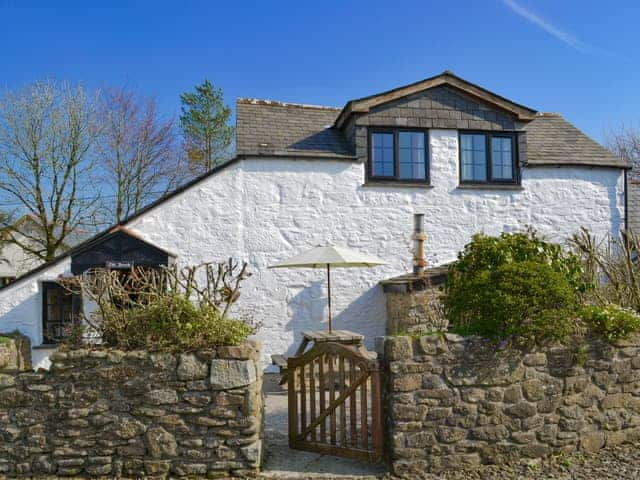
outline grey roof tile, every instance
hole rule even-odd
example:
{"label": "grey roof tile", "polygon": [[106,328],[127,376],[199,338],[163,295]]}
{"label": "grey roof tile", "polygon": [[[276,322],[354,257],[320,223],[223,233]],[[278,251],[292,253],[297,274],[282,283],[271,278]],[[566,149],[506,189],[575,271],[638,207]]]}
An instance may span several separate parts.
{"label": "grey roof tile", "polygon": [[[285,103],[265,100],[239,99],[237,103],[237,141],[236,150],[239,155],[278,155],[299,157],[355,159],[354,141],[348,141],[344,131],[336,128],[333,124],[341,112],[340,108]],[[526,165],[577,165],[628,168],[629,164],[590,138],[558,114],[541,113],[523,124],[522,130],[526,133],[526,146],[522,149]],[[459,127],[459,123],[464,122],[471,128],[484,128],[487,122],[472,120],[452,120],[451,128]]]}
{"label": "grey roof tile", "polygon": [[333,127],[334,121],[342,109],[337,108],[285,103],[264,100],[246,99],[238,99],[236,115],[237,123],[237,141],[236,150],[239,155],[257,155],[261,154],[306,157],[333,157],[349,159],[354,157],[355,152],[340,130]]}
{"label": "grey roof tile", "polygon": [[590,138],[558,114],[543,113],[538,115],[522,128],[526,133],[526,163],[532,165],[577,165],[628,168],[629,164]]}

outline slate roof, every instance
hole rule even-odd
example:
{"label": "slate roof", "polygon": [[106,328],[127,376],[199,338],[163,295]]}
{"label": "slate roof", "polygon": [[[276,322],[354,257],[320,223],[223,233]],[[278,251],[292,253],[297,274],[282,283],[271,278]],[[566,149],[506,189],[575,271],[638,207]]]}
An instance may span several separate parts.
{"label": "slate roof", "polygon": [[350,160],[355,158],[355,153],[340,130],[332,127],[341,109],[339,108],[297,104],[253,99],[240,99],[237,101],[236,122],[237,136],[236,151],[238,155],[259,155],[307,157],[327,157]]}
{"label": "slate roof", "polygon": [[522,130],[526,132],[526,154],[523,159],[527,165],[575,165],[629,168],[628,163],[616,156],[583,133],[558,114],[538,113],[532,109],[511,101],[446,71],[439,75],[382,93],[347,102],[344,108],[318,106],[254,99],[241,99],[237,101],[236,120],[237,124],[236,151],[238,156],[285,156],[299,158],[307,157],[356,160],[354,140],[350,142],[343,127],[352,113],[364,114],[373,106],[440,85],[449,85],[487,103],[512,112],[521,122]]}
{"label": "slate roof", "polygon": [[552,113],[543,113],[537,115],[533,120],[524,125],[523,129],[526,133],[526,165],[574,165],[615,167],[624,168],[630,168],[629,163],[617,156],[593,140],[566,120],[560,114]]}

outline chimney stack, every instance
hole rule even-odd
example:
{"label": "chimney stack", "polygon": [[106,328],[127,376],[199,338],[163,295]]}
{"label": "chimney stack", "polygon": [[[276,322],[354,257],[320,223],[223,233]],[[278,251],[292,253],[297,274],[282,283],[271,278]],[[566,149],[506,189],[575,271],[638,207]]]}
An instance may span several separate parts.
{"label": "chimney stack", "polygon": [[413,236],[414,244],[414,259],[413,273],[416,275],[423,275],[426,267],[426,261],[424,253],[424,243],[427,237],[424,231],[424,214],[414,214],[414,232]]}

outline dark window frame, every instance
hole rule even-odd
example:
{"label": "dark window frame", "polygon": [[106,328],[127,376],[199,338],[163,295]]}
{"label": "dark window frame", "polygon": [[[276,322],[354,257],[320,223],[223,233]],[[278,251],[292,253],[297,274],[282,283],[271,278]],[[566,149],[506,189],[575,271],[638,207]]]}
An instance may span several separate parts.
{"label": "dark window frame", "polygon": [[[368,138],[367,181],[376,182],[383,182],[413,184],[417,184],[430,186],[430,168],[429,145],[429,130],[422,128],[400,127],[372,127],[368,129]],[[400,178],[399,173],[399,166],[400,162],[399,157],[399,132],[411,132],[424,134],[425,175],[425,179],[413,179]],[[392,133],[394,136],[394,153],[393,157],[394,169],[394,176],[374,176],[373,153],[373,135],[377,133]]]}
{"label": "dark window frame", "polygon": [[[508,131],[498,131],[466,130],[458,130],[459,170],[459,185],[520,185],[521,183],[519,160],[518,136],[518,132]],[[485,137],[486,167],[486,174],[487,180],[467,180],[463,179],[463,160],[462,135],[482,135]],[[493,154],[492,145],[492,138],[510,138],[512,143],[512,167],[513,177],[510,179],[493,178],[492,165],[492,158]]]}
{"label": "dark window frame", "polygon": [[[43,344],[52,345],[58,344],[64,337],[64,335],[57,337],[51,337],[47,335],[48,329],[48,324],[53,323],[65,324],[64,320],[54,319],[48,319],[48,306],[50,305],[48,299],[48,292],[51,290],[61,290],[65,291],[64,287],[58,282],[54,280],[45,280],[41,282],[42,300],[42,317],[41,321],[42,327],[42,334]],[[68,296],[71,302],[71,317],[69,320],[69,324],[77,319],[81,305],[81,301],[80,296],[67,291]]]}
{"label": "dark window frame", "polygon": [[9,285],[15,281],[17,277],[15,276],[1,276],[0,279],[0,289]]}

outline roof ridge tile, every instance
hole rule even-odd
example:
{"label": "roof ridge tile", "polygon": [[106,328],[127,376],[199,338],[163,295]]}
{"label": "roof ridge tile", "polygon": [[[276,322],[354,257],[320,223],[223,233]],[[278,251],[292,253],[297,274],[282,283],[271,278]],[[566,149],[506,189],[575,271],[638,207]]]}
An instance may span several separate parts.
{"label": "roof ridge tile", "polygon": [[272,106],[289,107],[309,109],[327,110],[334,111],[339,111],[343,108],[338,107],[319,105],[298,103],[277,101],[275,100],[241,97],[237,99],[237,104],[244,104],[255,105]]}

